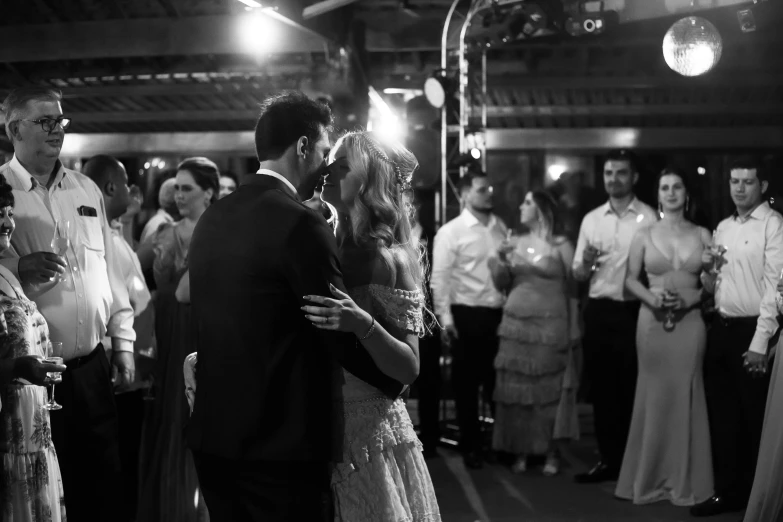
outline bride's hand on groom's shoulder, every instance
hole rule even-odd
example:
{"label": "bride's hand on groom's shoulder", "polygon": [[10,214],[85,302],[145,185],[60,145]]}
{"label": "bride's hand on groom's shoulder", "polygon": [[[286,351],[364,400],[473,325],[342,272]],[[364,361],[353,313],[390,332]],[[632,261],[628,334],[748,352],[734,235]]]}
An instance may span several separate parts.
{"label": "bride's hand on groom's shoulder", "polygon": [[305,312],[305,316],[316,328],[353,333],[359,337],[363,337],[373,323],[373,318],[353,301],[350,296],[330,284],[330,288],[333,298],[313,295],[304,296],[305,301],[311,303],[300,308]]}
{"label": "bride's hand on groom's shoulder", "polygon": [[185,389],[186,398],[187,398],[191,413],[192,413],[194,405],[196,388],[197,384],[196,379],[197,351],[186,356],[183,366]]}

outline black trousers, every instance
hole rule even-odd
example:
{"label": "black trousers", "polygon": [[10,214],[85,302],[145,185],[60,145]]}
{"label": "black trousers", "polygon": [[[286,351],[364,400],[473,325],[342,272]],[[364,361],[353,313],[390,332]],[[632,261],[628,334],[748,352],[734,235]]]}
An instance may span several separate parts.
{"label": "black trousers", "polygon": [[583,342],[585,371],[591,383],[590,398],[593,405],[595,431],[602,462],[619,473],[627,440],[633,409],[637,376],[636,329],[640,302],[625,302],[608,299],[590,299],[585,307],[584,316],[585,330]]}
{"label": "black trousers", "polygon": [[439,408],[440,404],[442,383],[440,362],[441,352],[440,338],[437,332],[435,334],[421,339],[419,343],[420,365],[420,372],[416,383],[418,395],[418,408],[420,423],[420,439],[426,451],[435,450],[440,438]]}
{"label": "black trousers", "polygon": [[460,449],[464,452],[482,452],[482,442],[478,407],[479,389],[481,385],[484,401],[489,403],[494,414],[493,395],[496,377],[494,361],[498,351],[498,342],[497,331],[502,318],[502,309],[453,305],[452,314],[459,337],[453,344],[452,353],[452,387],[454,391],[460,435]]}
{"label": "black trousers", "polygon": [[714,486],[716,495],[725,496],[730,502],[742,505],[747,503],[752,486],[761,438],[769,381],[769,373],[762,376],[751,376],[744,368],[743,354],[747,351],[755,332],[758,318],[725,319],[716,315],[710,328],[704,362],[704,378],[710,428],[713,461]]}
{"label": "black trousers", "polygon": [[67,516],[70,521],[102,521],[114,519],[118,508],[119,490],[122,486],[118,442],[118,421],[110,368],[103,346],[99,344],[91,353],[83,357],[66,362],[67,369],[62,376],[62,382],[55,387],[55,400],[64,407],[60,410],[51,412],[52,439],[57,453],[62,476]]}
{"label": "black trousers", "polygon": [[115,400],[117,407],[119,430],[119,450],[122,474],[122,490],[118,500],[122,509],[118,509],[114,520],[121,521],[134,521],[136,517],[138,495],[139,455],[141,443],[141,436],[144,418],[144,398],[145,390],[137,390],[115,395]]}
{"label": "black trousers", "polygon": [[333,506],[330,488],[330,475],[327,463],[234,461],[196,451],[192,451],[201,489],[212,522],[333,522]]}

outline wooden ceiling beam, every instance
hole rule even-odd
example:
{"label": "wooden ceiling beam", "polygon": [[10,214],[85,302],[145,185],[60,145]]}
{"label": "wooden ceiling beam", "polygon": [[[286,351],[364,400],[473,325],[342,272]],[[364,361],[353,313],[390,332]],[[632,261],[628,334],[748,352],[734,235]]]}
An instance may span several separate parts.
{"label": "wooden ceiling beam", "polygon": [[579,116],[590,117],[599,116],[642,117],[650,116],[673,115],[691,116],[728,115],[742,116],[747,115],[760,115],[783,114],[783,103],[739,103],[730,105],[719,103],[703,103],[701,104],[644,104],[626,105],[622,104],[604,105],[549,105],[491,106],[487,108],[487,117],[509,117],[513,118],[526,117],[553,117],[564,116],[568,117]]}
{"label": "wooden ceiling beam", "polygon": [[[238,26],[241,16],[204,16],[176,19],[162,18],[33,25],[8,27],[4,29],[4,39],[15,44],[0,47],[0,62],[33,62],[67,60],[83,60],[104,58],[246,54],[238,35]],[[312,32],[302,29],[274,18],[269,18],[270,29],[277,35],[273,42],[260,36],[259,41],[271,43],[267,53],[323,53],[328,41]]]}

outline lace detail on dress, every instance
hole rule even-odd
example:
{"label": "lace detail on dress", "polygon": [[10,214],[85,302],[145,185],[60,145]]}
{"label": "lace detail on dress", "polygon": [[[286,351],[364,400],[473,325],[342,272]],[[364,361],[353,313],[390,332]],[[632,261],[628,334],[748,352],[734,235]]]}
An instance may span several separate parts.
{"label": "lace detail on dress", "polygon": [[410,291],[392,288],[384,285],[370,284],[353,288],[349,291],[353,299],[362,305],[370,301],[372,310],[377,310],[384,320],[388,321],[406,332],[420,336],[424,335],[425,331],[423,317],[423,309],[425,301],[423,293],[419,290]]}

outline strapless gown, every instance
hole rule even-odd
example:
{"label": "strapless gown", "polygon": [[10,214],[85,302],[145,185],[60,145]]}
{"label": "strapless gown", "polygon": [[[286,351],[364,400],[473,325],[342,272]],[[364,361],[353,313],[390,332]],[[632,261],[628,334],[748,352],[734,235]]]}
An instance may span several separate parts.
{"label": "strapless gown", "polygon": [[[639,315],[637,329],[638,377],[631,427],[616,491],[617,496],[641,505],[667,499],[677,506],[689,506],[708,499],[713,493],[711,450],[707,411],[702,372],[702,364],[706,346],[706,329],[699,307],[676,313],[674,330],[666,331],[663,326],[664,314],[642,305]],[[673,262],[662,254],[648,238],[644,261],[651,288],[675,289],[682,294],[698,292],[698,278],[701,268],[701,248],[697,249],[679,269],[675,270]]]}
{"label": "strapless gown", "polygon": [[[413,426],[402,399],[390,400],[377,389],[344,371],[343,395],[345,423],[342,461],[333,468],[331,481],[335,505],[335,521],[344,522],[439,522],[441,518],[433,486],[422,452],[422,446],[414,431]],[[385,324],[395,324],[400,328],[417,335],[423,333],[422,312],[423,295],[419,292],[410,292],[379,285],[367,285],[353,288],[349,292],[356,303]]]}

